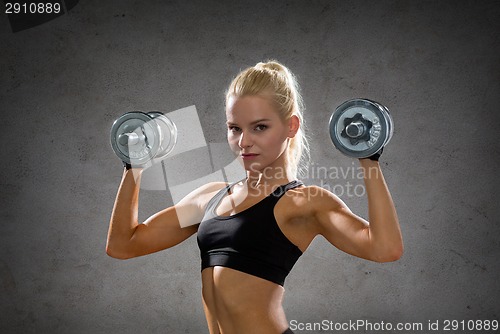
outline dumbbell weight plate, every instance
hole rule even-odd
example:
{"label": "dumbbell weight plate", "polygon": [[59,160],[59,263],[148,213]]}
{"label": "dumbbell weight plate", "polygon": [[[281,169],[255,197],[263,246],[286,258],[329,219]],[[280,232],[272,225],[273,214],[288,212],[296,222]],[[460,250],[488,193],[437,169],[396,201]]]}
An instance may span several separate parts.
{"label": "dumbbell weight plate", "polygon": [[336,148],[340,150],[345,155],[356,158],[366,158],[376,153],[390,141],[393,130],[393,123],[388,109],[379,103],[366,99],[353,99],[340,104],[332,115],[329,122],[329,130],[331,139]]}
{"label": "dumbbell weight plate", "polygon": [[128,112],[117,119],[113,124],[111,130],[111,144],[114,151],[119,158],[123,161],[132,165],[143,165],[149,162],[157,153],[160,147],[160,129],[158,125],[151,117],[142,112]]}
{"label": "dumbbell weight plate", "polygon": [[149,112],[148,111],[148,115],[157,123],[160,128],[160,147],[154,159],[160,159],[166,157],[173,149],[177,141],[177,129],[174,122],[169,118],[161,112],[157,111]]}
{"label": "dumbbell weight plate", "polygon": [[388,120],[388,124],[389,128],[387,138],[384,144],[384,146],[389,142],[393,135],[394,127],[393,120],[390,114],[390,113],[389,109],[385,106],[375,101],[370,100],[366,100],[375,104],[381,109],[384,114],[386,119]]}

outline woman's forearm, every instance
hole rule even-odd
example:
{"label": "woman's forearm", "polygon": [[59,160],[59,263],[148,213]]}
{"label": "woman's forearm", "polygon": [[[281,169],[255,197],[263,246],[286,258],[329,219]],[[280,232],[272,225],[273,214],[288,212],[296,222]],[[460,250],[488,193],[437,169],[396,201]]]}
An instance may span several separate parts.
{"label": "woman's forearm", "polygon": [[364,178],[368,200],[369,220],[370,224],[369,231],[371,241],[374,253],[375,260],[382,262],[398,260],[403,253],[403,242],[397,214],[392,198],[384,178],[378,162],[367,159],[360,159],[360,163],[364,171]]}
{"label": "woman's forearm", "polygon": [[126,252],[127,246],[134,233],[138,225],[138,204],[140,187],[141,171],[136,169],[125,170],[118,190],[110,220],[106,250],[107,254],[113,257],[120,258],[127,258]]}

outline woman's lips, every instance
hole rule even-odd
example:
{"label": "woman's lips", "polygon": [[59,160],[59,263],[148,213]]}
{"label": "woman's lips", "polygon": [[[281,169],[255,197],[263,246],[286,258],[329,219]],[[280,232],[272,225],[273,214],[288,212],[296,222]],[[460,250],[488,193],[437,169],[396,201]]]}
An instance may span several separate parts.
{"label": "woman's lips", "polygon": [[258,154],[255,154],[252,153],[248,154],[243,154],[241,155],[243,159],[252,159],[258,156]]}

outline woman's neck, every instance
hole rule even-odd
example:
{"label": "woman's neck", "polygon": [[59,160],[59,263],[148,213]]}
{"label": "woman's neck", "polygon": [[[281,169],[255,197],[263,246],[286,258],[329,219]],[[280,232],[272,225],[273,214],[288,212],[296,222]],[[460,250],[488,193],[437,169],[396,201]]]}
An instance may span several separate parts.
{"label": "woman's neck", "polygon": [[278,167],[280,168],[272,167],[268,167],[261,172],[251,171],[247,171],[247,175],[246,182],[248,185],[249,189],[254,189],[263,187],[276,186],[285,184],[290,182],[296,178],[290,170],[284,167]]}

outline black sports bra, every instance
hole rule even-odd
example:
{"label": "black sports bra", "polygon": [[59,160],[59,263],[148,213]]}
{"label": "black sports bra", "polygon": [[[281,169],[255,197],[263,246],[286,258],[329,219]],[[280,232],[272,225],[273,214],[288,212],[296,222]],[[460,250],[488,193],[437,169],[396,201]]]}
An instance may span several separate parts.
{"label": "black sports bra", "polygon": [[279,186],[275,191],[253,206],[231,216],[219,216],[215,213],[217,207],[223,198],[234,184],[229,185],[219,191],[208,203],[204,217],[198,229],[197,240],[201,256],[201,269],[216,266],[224,266],[283,285],[286,277],[302,253],[282,232],[276,222],[273,211],[276,204],[287,190],[303,185],[301,181],[293,181],[285,185]]}

